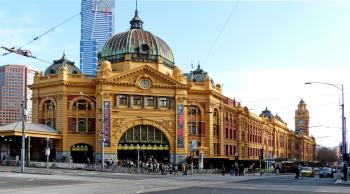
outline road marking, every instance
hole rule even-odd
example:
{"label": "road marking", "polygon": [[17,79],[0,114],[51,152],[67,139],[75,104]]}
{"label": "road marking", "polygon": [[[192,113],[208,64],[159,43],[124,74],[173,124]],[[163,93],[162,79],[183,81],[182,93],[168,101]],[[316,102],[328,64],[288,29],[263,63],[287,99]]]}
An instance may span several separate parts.
{"label": "road marking", "polygon": [[138,194],[142,192],[143,192],[144,188],[144,186],[142,184],[136,183],[135,184],[139,185],[142,189],[136,192]]}
{"label": "road marking", "polygon": [[35,179],[31,178],[25,181],[31,181]]}

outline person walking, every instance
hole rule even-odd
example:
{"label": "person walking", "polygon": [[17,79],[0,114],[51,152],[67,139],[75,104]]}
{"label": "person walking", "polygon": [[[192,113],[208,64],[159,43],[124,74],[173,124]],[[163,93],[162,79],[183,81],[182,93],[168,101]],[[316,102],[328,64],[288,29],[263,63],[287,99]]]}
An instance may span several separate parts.
{"label": "person walking", "polygon": [[299,178],[300,173],[301,169],[301,165],[299,163],[296,167],[295,165],[295,170],[296,174],[295,179],[298,180]]}
{"label": "person walking", "polygon": [[348,165],[344,164],[342,169],[343,179],[345,181],[349,180],[348,179],[348,171],[347,166]]}
{"label": "person walking", "polygon": [[225,167],[223,163],[221,170],[222,170],[222,176],[225,176]]}
{"label": "person walking", "polygon": [[230,176],[233,176],[234,172],[234,168],[235,168],[233,164],[231,166],[230,172]]}

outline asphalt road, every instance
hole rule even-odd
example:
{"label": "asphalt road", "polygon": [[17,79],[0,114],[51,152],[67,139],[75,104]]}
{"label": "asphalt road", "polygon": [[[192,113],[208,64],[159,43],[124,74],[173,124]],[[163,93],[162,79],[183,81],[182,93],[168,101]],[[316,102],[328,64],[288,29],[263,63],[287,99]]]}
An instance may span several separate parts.
{"label": "asphalt road", "polygon": [[164,176],[158,175],[143,175],[112,173],[104,173],[91,171],[69,170],[50,170],[51,175],[44,174],[46,169],[26,169],[26,173],[22,174],[9,169],[5,170],[0,167],[0,193],[13,194],[35,193],[56,194],[61,194],[82,193],[86,194],[103,193],[142,193],[157,194],[161,193],[172,194],[208,194],[222,194],[226,193],[245,194],[251,193],[256,194],[288,194],[292,193],[309,194],[342,193],[350,193],[350,184],[344,185],[334,184],[335,179],[325,178],[304,178],[301,180],[294,180],[294,175],[280,176],[245,176],[241,177],[213,175],[177,176],[169,175]]}

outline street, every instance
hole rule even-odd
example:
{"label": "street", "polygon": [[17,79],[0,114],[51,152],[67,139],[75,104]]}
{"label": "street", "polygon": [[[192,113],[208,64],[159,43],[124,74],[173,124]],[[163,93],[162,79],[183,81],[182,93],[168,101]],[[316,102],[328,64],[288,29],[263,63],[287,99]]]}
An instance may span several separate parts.
{"label": "street", "polygon": [[158,175],[141,175],[117,173],[106,173],[91,171],[51,169],[49,175],[45,174],[47,169],[29,168],[25,169],[27,173],[19,173],[12,169],[5,167],[0,167],[0,193],[35,193],[56,194],[85,193],[83,194],[104,193],[165,193],[169,194],[182,193],[236,193],[240,194],[253,193],[258,194],[262,193],[285,194],[298,192],[308,194],[315,193],[350,193],[350,185],[344,185],[334,184],[335,179],[325,178],[305,178],[298,180],[294,180],[294,175],[268,176],[222,176],[217,174],[188,176]]}

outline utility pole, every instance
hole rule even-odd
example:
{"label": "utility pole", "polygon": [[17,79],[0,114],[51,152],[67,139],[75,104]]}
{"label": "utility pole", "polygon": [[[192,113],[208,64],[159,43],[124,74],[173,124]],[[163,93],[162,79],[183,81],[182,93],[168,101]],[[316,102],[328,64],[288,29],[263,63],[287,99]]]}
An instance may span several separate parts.
{"label": "utility pole", "polygon": [[22,143],[21,147],[22,145],[21,152],[21,172],[24,173],[24,167],[25,159],[24,161],[25,153],[25,122],[24,118],[25,120],[24,105],[24,101],[22,101],[21,106],[21,113],[22,129]]}

